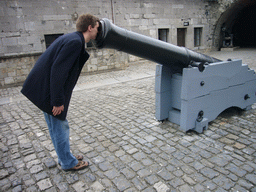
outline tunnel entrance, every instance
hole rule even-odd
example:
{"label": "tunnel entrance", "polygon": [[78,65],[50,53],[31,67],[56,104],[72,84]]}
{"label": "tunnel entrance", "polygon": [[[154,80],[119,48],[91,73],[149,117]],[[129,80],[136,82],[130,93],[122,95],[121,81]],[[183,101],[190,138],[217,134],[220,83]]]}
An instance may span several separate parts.
{"label": "tunnel entrance", "polygon": [[256,1],[252,2],[254,3],[248,3],[248,5],[239,12],[238,11],[237,16],[234,20],[234,22],[231,33],[233,34],[233,36],[234,46],[245,47],[256,47]]}
{"label": "tunnel entrance", "polygon": [[218,41],[213,41],[213,46],[217,48],[238,47],[256,47],[256,0],[241,0],[238,2],[234,3],[222,14],[217,22],[215,30],[213,39]]}

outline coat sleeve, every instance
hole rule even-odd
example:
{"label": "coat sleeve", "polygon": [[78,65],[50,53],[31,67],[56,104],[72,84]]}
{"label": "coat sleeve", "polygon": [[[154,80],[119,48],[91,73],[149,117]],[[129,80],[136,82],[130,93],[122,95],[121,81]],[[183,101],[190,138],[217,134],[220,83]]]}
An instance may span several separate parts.
{"label": "coat sleeve", "polygon": [[51,70],[50,85],[51,105],[54,106],[60,106],[64,104],[65,102],[65,98],[64,87],[69,74],[70,69],[71,69],[79,55],[82,47],[82,42],[76,39],[74,40],[70,40],[62,46],[54,62],[53,63]]}

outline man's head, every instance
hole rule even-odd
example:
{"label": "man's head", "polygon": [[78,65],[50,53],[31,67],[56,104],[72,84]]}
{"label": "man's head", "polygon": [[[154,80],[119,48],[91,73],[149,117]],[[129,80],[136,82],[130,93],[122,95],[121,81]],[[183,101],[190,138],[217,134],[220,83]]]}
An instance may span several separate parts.
{"label": "man's head", "polygon": [[90,24],[92,28],[94,28],[98,21],[99,22],[100,22],[99,18],[96,17],[90,14],[83,14],[80,16],[79,17],[76,23],[76,27],[77,31],[81,32],[85,32],[89,29],[88,28]]}
{"label": "man's head", "polygon": [[100,19],[90,14],[84,14],[80,16],[79,17],[76,23],[76,28],[78,32],[82,32],[84,35],[86,43],[87,42],[91,39],[95,39],[98,33],[98,29],[100,25]]}

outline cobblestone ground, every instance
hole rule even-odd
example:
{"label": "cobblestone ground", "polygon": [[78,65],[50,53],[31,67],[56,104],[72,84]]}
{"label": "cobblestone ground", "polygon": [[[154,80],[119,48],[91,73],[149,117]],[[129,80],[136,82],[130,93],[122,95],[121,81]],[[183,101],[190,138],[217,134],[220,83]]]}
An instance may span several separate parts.
{"label": "cobblestone ground", "polygon": [[[41,112],[29,101],[19,93],[21,87],[14,87],[6,89],[1,89],[0,106],[0,191],[78,191],[99,192],[103,191],[148,192],[155,192],[176,191],[187,192],[194,191],[198,192],[213,191],[256,191],[256,131],[255,127],[256,119],[256,107],[254,103],[253,109],[245,112],[231,111],[220,116],[210,124],[208,129],[202,134],[191,132],[185,133],[179,130],[179,126],[168,121],[161,123],[154,119],[155,107],[154,78],[155,64],[148,62],[144,63],[131,65],[125,70],[81,77],[73,95],[68,116],[70,127],[70,138],[72,153],[81,154],[92,164],[89,168],[76,172],[64,172],[57,164],[57,157],[50,139],[45,121]],[[255,69],[256,49],[242,50],[231,52],[212,52],[208,54],[224,60],[228,58],[242,58],[251,67]]]}

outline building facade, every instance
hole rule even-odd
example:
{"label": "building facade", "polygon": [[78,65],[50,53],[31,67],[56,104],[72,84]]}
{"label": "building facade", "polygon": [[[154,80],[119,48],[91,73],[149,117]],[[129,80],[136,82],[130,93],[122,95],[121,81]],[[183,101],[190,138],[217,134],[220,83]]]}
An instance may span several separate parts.
{"label": "building facade", "polygon": [[[158,39],[180,46],[184,46],[195,51],[203,51],[213,49],[219,49],[222,45],[222,33],[223,27],[225,24],[225,29],[232,28],[232,21],[227,22],[230,18],[234,21],[236,13],[243,9],[253,1],[248,0],[239,1],[233,0],[133,0],[49,0],[45,1],[39,0],[2,0],[0,3],[0,86],[6,86],[23,82],[39,56],[44,52],[49,44],[60,35],[72,32],[76,30],[75,25],[78,16],[84,13],[90,13],[100,18],[108,18],[116,25],[125,29]],[[87,49],[91,56],[83,69],[84,73],[96,72],[115,69],[122,69],[128,66],[130,62],[138,61],[140,58],[115,50],[105,49],[100,50],[95,48],[92,43],[88,43]]]}

